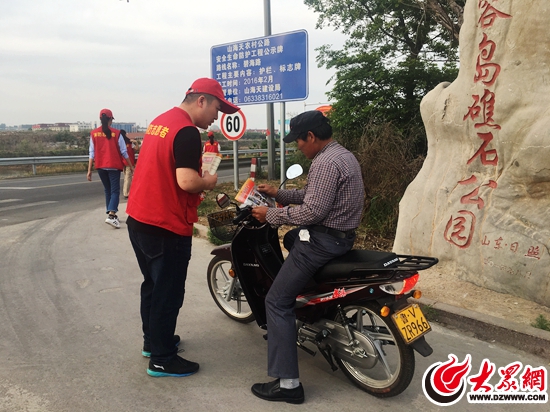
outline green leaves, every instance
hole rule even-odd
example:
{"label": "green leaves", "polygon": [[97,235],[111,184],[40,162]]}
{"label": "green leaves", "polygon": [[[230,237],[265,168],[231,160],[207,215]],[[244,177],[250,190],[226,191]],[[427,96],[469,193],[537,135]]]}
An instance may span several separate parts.
{"label": "green leaves", "polygon": [[406,130],[411,124],[422,125],[419,108],[422,97],[442,81],[453,81],[458,72],[457,44],[454,36],[462,21],[461,11],[466,0],[305,0],[303,1],[319,15],[318,27],[333,27],[349,35],[342,50],[334,50],[328,45],[318,48],[317,64],[335,69],[334,86],[328,97],[335,102],[331,116],[336,135],[345,135],[350,144],[359,139],[363,127],[368,121],[378,123],[390,122],[400,130]]}

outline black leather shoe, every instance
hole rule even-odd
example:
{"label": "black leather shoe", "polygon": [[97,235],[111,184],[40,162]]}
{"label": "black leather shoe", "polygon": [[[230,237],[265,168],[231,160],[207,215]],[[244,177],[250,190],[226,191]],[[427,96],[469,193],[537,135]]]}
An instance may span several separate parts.
{"label": "black leather shoe", "polygon": [[295,404],[300,404],[304,402],[304,391],[301,382],[297,388],[291,389],[280,388],[280,380],[278,379],[268,383],[257,383],[252,386],[251,390],[254,395],[262,399],[269,401],[280,401]]}

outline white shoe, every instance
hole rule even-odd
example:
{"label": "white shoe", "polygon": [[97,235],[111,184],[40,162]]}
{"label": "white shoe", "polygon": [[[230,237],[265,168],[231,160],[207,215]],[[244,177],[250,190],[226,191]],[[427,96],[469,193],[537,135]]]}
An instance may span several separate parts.
{"label": "white shoe", "polygon": [[109,224],[117,229],[120,228],[120,223],[117,216],[115,215],[111,216],[110,214],[109,217],[106,218],[105,223]]}

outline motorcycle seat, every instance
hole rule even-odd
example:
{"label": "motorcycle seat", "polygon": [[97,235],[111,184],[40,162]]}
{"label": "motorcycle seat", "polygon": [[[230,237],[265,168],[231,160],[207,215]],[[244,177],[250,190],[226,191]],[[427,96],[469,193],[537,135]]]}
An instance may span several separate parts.
{"label": "motorcycle seat", "polygon": [[[357,278],[372,277],[377,273],[381,272],[381,269],[386,270],[396,266],[400,261],[397,255],[392,252],[388,252],[364,250],[352,250],[344,255],[332,260],[324,266],[315,274],[314,279],[317,281],[323,281],[340,278],[359,277]],[[380,273],[383,277],[386,274]]]}

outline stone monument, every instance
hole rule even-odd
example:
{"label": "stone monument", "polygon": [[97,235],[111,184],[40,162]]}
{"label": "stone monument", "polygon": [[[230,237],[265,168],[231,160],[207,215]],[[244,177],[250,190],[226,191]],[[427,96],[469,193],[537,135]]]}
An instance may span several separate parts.
{"label": "stone monument", "polygon": [[460,72],[455,82],[440,84],[425,96],[421,104],[421,112],[428,139],[428,155],[420,172],[407,189],[401,202],[394,252],[434,256],[440,259],[439,269],[444,273],[454,272],[461,279],[489,289],[515,295],[550,307],[550,0],[467,0],[464,12],[464,21],[460,35]]}

